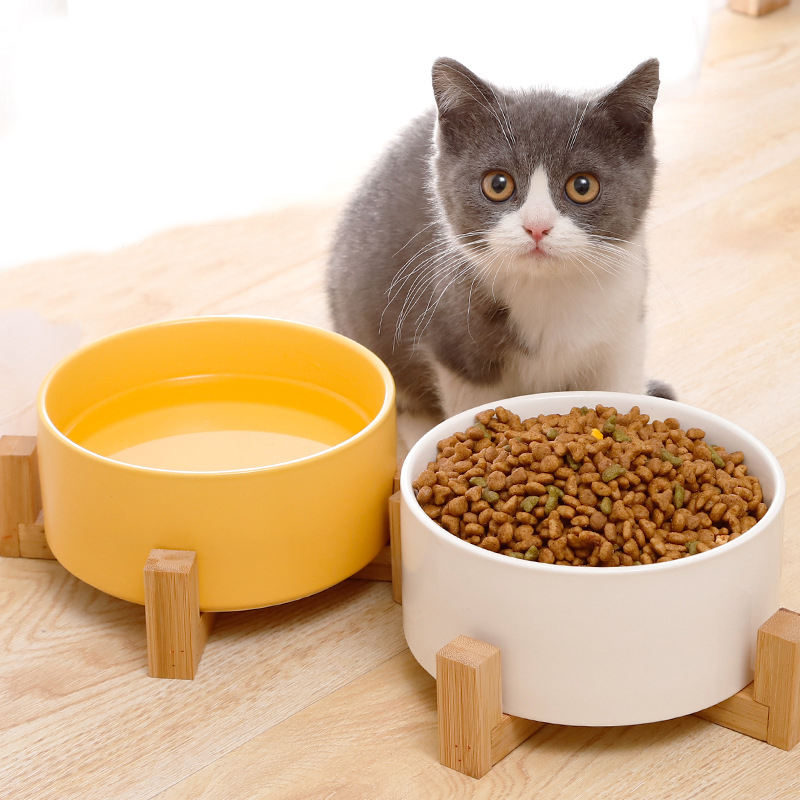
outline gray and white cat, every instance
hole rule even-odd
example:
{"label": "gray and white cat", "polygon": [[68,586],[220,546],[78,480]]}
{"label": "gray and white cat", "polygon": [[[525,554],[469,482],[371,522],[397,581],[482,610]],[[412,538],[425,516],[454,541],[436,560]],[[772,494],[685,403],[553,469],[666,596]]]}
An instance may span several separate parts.
{"label": "gray and white cat", "polygon": [[[437,109],[411,122],[366,177],[345,211],[335,238],[327,278],[329,304],[336,329],[366,345],[386,362],[396,379],[402,433],[409,444],[433,423],[464,409],[519,394],[575,389],[597,389],[639,392],[644,390],[646,256],[641,225],[650,199],[654,170],[652,111],[659,87],[658,61],[645,61],[608,92],[577,98],[548,91],[506,92],[486,83],[456,60],[438,59],[431,73]],[[667,386],[652,384],[651,393],[669,395]]]}

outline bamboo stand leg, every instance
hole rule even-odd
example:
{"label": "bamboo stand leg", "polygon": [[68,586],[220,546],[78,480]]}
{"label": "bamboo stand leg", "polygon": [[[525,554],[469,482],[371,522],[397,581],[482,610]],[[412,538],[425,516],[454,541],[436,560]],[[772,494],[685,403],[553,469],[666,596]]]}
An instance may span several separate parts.
{"label": "bamboo stand leg", "polygon": [[36,436],[1,436],[0,441],[0,556],[13,557],[21,557],[19,532],[21,524],[26,526],[35,524],[41,508],[41,497],[36,449]]}
{"label": "bamboo stand leg", "polygon": [[193,679],[214,619],[214,613],[200,612],[196,555],[194,551],[153,549],[150,553],[144,568],[145,610],[149,673],[150,677]]}
{"label": "bamboo stand leg", "polygon": [[437,653],[437,702],[440,763],[475,778],[480,778],[496,764],[544,724],[503,714],[501,708],[500,649],[481,641],[460,635]]}
{"label": "bamboo stand leg", "polygon": [[393,601],[402,605],[402,584],[400,526],[400,517],[401,495],[399,488],[399,468],[393,484],[393,493],[388,500],[389,520],[389,544],[382,549],[373,561],[352,577],[357,579],[391,581]]}
{"label": "bamboo stand leg", "polygon": [[396,491],[389,499],[390,541],[391,569],[392,595],[395,603],[402,604],[402,572],[401,549],[400,520],[400,509],[401,505],[400,492]]}
{"label": "bamboo stand leg", "polygon": [[390,543],[382,548],[376,558],[352,577],[357,579],[387,581],[392,582],[392,595],[395,602],[401,605],[401,571],[400,528],[400,493],[398,491],[390,497],[388,502],[389,508]]}
{"label": "bamboo stand leg", "polygon": [[760,627],[758,634],[754,687],[755,700],[769,706],[769,715],[766,739],[768,743],[786,750],[792,749],[800,739],[800,614],[782,608]]}

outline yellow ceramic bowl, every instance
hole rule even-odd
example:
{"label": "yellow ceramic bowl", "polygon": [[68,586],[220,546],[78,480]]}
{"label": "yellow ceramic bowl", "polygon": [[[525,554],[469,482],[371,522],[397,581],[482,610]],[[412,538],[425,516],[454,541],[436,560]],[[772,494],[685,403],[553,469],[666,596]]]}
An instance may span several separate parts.
{"label": "yellow ceramic bowl", "polygon": [[386,507],[396,466],[396,428],[393,381],[387,367],[364,347],[342,336],[302,324],[257,317],[202,317],[134,328],[90,344],[64,360],[45,379],[38,398],[40,471],[48,542],[57,559],[73,574],[106,593],[143,604],[143,566],[151,548],[196,550],[198,556],[200,603],[202,610],[247,609],[280,603],[318,592],[355,573],[374,558],[386,540]]}

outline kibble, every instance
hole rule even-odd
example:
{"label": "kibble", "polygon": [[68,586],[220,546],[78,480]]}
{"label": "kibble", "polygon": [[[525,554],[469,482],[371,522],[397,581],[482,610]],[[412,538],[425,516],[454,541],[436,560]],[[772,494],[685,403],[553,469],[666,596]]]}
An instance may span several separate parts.
{"label": "kibble", "polygon": [[747,532],[768,511],[758,479],[748,474],[743,454],[706,441],[706,433],[700,428],[681,429],[677,419],[652,420],[636,406],[626,413],[602,405],[572,409],[570,413],[542,415],[525,420],[501,407],[480,411],[474,425],[439,442],[436,461],[429,463],[413,484],[418,500],[427,516],[453,535],[489,551],[524,560],[578,566],[622,566],[654,564],[692,556],[720,546]]}

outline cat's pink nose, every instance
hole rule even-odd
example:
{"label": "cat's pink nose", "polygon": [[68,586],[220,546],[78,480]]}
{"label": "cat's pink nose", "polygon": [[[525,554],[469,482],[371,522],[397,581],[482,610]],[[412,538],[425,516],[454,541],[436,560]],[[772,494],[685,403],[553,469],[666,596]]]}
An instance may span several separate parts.
{"label": "cat's pink nose", "polygon": [[537,244],[551,231],[551,227],[546,227],[542,225],[532,224],[525,224],[524,228],[530,235]]}

